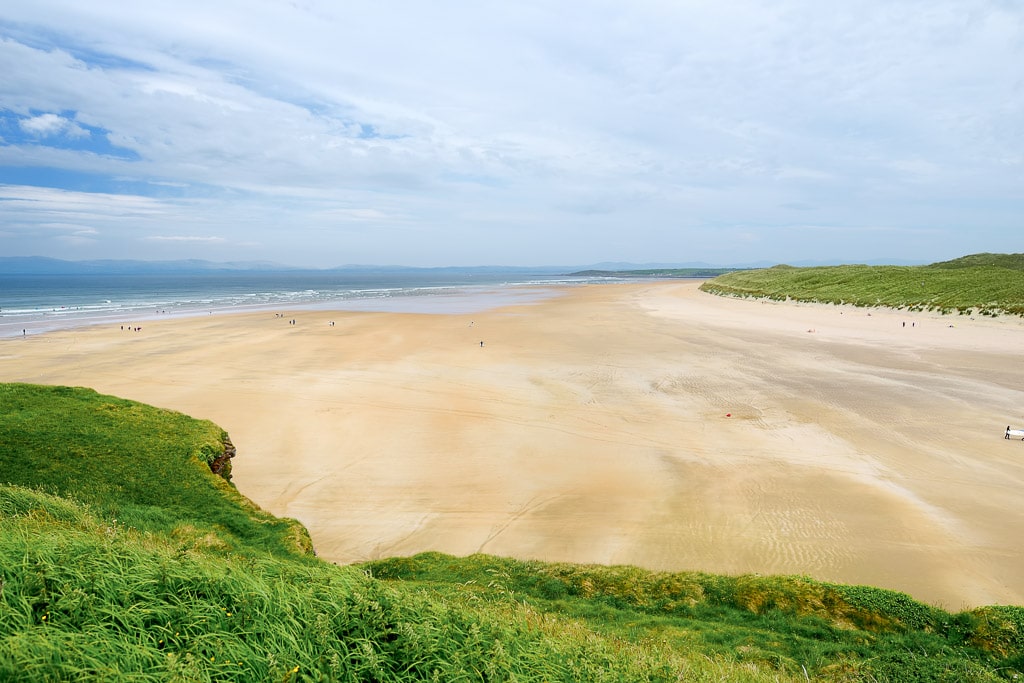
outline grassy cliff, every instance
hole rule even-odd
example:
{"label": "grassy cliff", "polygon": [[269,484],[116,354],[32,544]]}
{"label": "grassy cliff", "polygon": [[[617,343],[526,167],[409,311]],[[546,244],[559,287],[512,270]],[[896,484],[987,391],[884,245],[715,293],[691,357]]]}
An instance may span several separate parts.
{"label": "grassy cliff", "polygon": [[766,269],[733,272],[716,277],[700,286],[703,291],[724,295],[869,306],[880,306],[918,311],[927,310],[961,314],[996,315],[1003,314],[1024,315],[1024,254],[978,254],[926,266],[876,266],[852,265],[800,268],[782,265]]}
{"label": "grassy cliff", "polygon": [[888,590],[820,583],[803,577],[718,576],[699,573],[656,573],[633,568],[524,562],[481,555],[460,558],[431,553],[340,568],[310,554],[307,536],[297,521],[278,519],[258,509],[210,468],[221,469],[227,438],[214,424],[82,389],[5,384],[0,393],[0,680],[261,681],[987,681],[1010,680],[1024,668],[1024,607],[990,607],[953,615]]}

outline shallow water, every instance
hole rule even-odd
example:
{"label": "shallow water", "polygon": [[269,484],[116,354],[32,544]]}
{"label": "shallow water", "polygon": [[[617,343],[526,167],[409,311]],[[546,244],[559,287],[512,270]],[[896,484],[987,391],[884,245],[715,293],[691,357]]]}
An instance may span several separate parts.
{"label": "shallow water", "polygon": [[265,310],[349,310],[426,313],[464,313],[537,300],[554,295],[551,285],[582,283],[594,280],[541,274],[510,277],[506,274],[468,275],[410,274],[333,274],[313,273],[291,273],[191,275],[93,275],[25,276],[0,275],[0,337],[14,337],[83,326],[109,324],[130,325],[154,319]]}

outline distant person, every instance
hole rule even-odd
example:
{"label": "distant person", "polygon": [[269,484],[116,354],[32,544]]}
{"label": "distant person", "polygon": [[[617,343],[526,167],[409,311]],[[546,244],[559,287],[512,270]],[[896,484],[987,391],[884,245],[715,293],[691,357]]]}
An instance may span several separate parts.
{"label": "distant person", "polygon": [[483,347],[484,345],[484,341],[480,341],[480,347]]}
{"label": "distant person", "polygon": [[1006,430],[1004,438],[1006,439],[1010,439],[1010,433],[1011,427],[1008,425],[1006,428]]}

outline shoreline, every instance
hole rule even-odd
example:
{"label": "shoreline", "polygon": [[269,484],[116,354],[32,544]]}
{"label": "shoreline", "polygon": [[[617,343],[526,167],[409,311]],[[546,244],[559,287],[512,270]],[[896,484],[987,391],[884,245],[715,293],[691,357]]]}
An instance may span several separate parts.
{"label": "shoreline", "polygon": [[282,311],[367,311],[423,313],[469,313],[515,303],[526,303],[557,295],[558,287],[574,286],[564,283],[550,285],[543,282],[525,282],[499,285],[420,287],[412,291],[399,290],[326,300],[222,305],[190,305],[178,308],[139,307],[122,313],[109,311],[84,311],[80,308],[39,310],[28,313],[21,312],[0,314],[0,340],[105,325],[134,325],[162,320],[177,320],[217,315],[231,315]]}
{"label": "shoreline", "polygon": [[1024,336],[1024,322],[1000,318],[971,320],[920,313],[729,298],[698,292],[699,281],[668,280],[546,287],[559,295],[469,312],[303,311],[294,325],[267,312],[154,321],[134,335],[93,327],[0,341],[0,380],[79,385],[212,420],[228,432],[238,450],[233,479],[241,492],[274,514],[298,518],[309,528],[320,557],[341,563],[434,550],[460,555],[481,552],[531,559],[642,566],[652,570],[809,575],[820,580],[885,587],[952,610],[989,604],[1024,604],[1023,550],[1017,541],[1024,530],[1024,449],[1002,437],[1006,424],[1024,426],[1024,371],[1016,361]]}

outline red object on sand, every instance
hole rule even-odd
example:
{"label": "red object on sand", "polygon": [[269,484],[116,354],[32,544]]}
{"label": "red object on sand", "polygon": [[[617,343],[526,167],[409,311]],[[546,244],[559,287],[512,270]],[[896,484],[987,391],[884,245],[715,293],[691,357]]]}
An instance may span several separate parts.
{"label": "red object on sand", "polygon": [[726,416],[727,417],[731,417],[731,413],[727,413]]}

